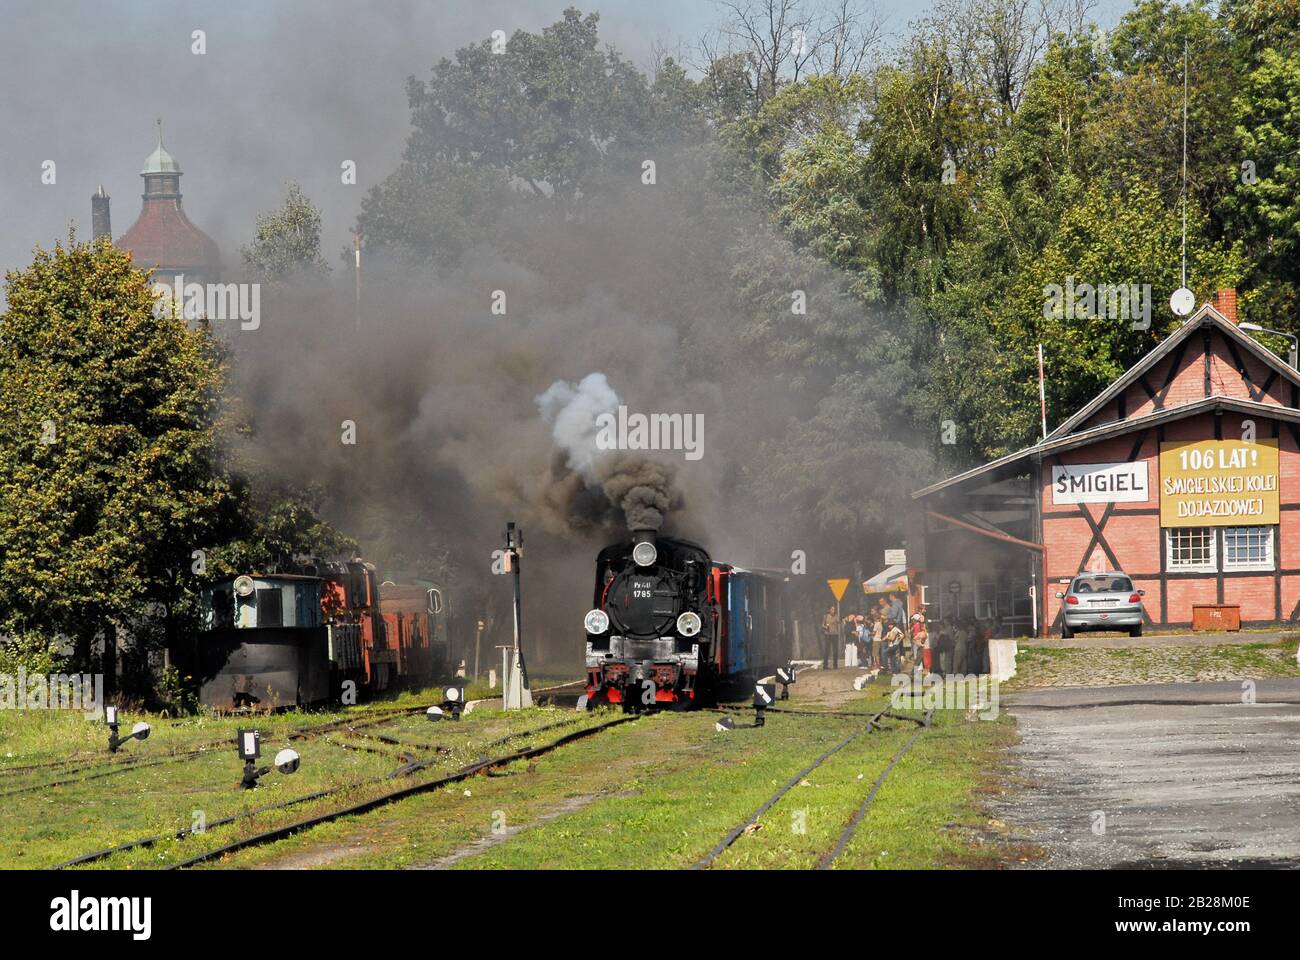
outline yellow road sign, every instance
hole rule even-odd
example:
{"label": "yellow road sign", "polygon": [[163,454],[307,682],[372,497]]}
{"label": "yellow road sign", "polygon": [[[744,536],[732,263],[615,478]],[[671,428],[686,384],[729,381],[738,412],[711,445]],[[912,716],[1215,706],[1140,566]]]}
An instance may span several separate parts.
{"label": "yellow road sign", "polygon": [[842,579],[829,579],[826,581],[834,596],[837,602],[841,600],[850,581],[847,577]]}

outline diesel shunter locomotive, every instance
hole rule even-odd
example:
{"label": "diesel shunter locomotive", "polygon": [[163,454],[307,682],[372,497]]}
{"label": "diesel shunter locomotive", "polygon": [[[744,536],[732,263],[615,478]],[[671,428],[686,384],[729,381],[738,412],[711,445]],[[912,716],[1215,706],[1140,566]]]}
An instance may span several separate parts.
{"label": "diesel shunter locomotive", "polygon": [[374,565],[357,558],[349,561],[320,561],[290,566],[289,570],[223,578],[202,589],[202,628],[195,636],[174,642],[169,651],[173,662],[197,684],[202,704],[227,709],[245,706],[283,707],[337,700],[348,682],[354,690],[373,693],[403,684],[425,684],[444,676],[449,670],[448,611],[441,589],[435,585],[401,585],[379,580]]}
{"label": "diesel shunter locomotive", "polygon": [[597,556],[594,607],[585,617],[588,704],[619,703],[627,709],[667,706],[686,708],[752,692],[754,681],[790,662],[791,640],[783,579],[777,576],[715,562],[702,546],[685,540],[658,536],[650,530],[637,530],[628,541],[606,547]]}

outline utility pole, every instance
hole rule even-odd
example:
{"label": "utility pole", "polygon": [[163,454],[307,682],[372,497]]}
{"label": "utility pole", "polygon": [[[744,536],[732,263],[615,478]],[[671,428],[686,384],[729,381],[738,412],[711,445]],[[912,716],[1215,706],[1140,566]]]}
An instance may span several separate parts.
{"label": "utility pole", "polygon": [[1040,342],[1037,346],[1037,354],[1039,385],[1040,403],[1040,411],[1042,435],[1042,440],[1046,442],[1047,436],[1047,427],[1045,397],[1045,384],[1043,350],[1043,346]]}
{"label": "utility pole", "polygon": [[522,533],[513,521],[507,523],[505,534],[505,561],[513,581],[513,622],[514,632],[513,663],[505,693],[503,703],[504,709],[519,709],[533,704],[528,681],[521,639],[521,588],[520,573],[522,546]]}
{"label": "utility pole", "polygon": [[362,268],[361,253],[365,236],[359,226],[351,230],[354,237],[355,285],[355,325],[358,332],[361,327],[361,301],[362,279]]}

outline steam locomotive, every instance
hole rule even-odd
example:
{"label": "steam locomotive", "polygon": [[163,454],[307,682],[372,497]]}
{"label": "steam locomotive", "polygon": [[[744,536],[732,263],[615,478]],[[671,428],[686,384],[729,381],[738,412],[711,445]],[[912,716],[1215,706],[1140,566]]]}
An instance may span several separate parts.
{"label": "steam locomotive", "polygon": [[790,662],[792,641],[785,583],[781,576],[743,569],[714,561],[702,546],[686,540],[657,536],[653,531],[639,530],[627,541],[606,547],[597,555],[594,607],[585,617],[588,704],[622,704],[626,710],[665,706],[681,709],[711,705],[722,699],[752,694],[754,682]]}
{"label": "steam locomotive", "polygon": [[374,565],[357,558],[351,561],[312,563],[293,568],[294,572],[236,576],[219,580],[201,590],[201,632],[168,650],[173,664],[198,686],[200,703],[220,708],[297,706],[336,700],[346,692],[371,693],[402,684],[425,684],[444,677],[449,663],[448,608],[438,585],[399,585],[389,581],[379,584]]}

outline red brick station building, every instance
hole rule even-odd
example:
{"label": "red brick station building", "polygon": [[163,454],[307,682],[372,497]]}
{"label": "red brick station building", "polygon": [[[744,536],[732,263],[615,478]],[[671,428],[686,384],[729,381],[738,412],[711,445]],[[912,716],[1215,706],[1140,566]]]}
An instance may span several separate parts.
{"label": "red brick station building", "polygon": [[1035,445],[916,491],[906,542],[910,599],[932,618],[950,615],[1000,621],[999,637],[1060,634],[1061,602],[1054,594],[1079,572],[1117,570],[1127,573],[1144,593],[1147,627],[1185,627],[1197,622],[1267,625],[1300,620],[1300,373],[1236,325],[1236,292],[1222,290],[1120,378]]}

